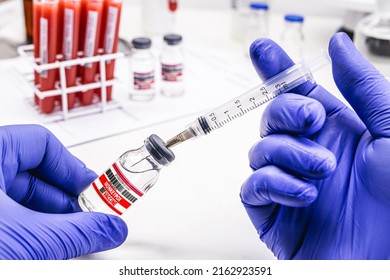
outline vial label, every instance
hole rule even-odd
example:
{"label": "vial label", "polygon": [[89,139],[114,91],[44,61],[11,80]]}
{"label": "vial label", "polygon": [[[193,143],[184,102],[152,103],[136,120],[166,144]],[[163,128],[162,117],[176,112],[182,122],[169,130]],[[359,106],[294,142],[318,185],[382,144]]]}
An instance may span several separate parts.
{"label": "vial label", "polygon": [[115,40],[115,32],[117,28],[117,24],[119,9],[114,7],[109,7],[107,22],[107,28],[104,41],[104,47],[105,53],[112,53]]}
{"label": "vial label", "polygon": [[141,197],[142,197],[144,193],[138,189],[128,180],[124,174],[126,172],[118,161],[117,161],[104,173],[97,179],[92,183],[93,188],[97,193],[103,202],[110,208],[119,215],[121,215],[135,202]]}
{"label": "vial label", "polygon": [[[98,12],[96,11],[89,11],[88,13],[87,24],[85,41],[84,48],[84,56],[87,57],[92,57],[94,54],[95,49],[96,37],[98,21]],[[88,63],[84,66],[90,68],[92,67],[92,63]]]}
{"label": "vial label", "polygon": [[[47,64],[48,62],[48,20],[45,18],[41,17],[40,20],[40,54],[41,64]],[[45,70],[40,73],[41,77],[46,78],[47,78],[48,74],[48,70]]]}
{"label": "vial label", "polygon": [[133,74],[133,84],[134,90],[146,90],[153,89],[154,87],[155,80],[154,75],[154,71],[149,72],[145,73],[135,72]]}
{"label": "vial label", "polygon": [[68,9],[66,8],[64,12],[64,27],[63,31],[64,35],[63,44],[63,50],[64,60],[68,60],[72,59],[73,45],[73,39],[74,19],[74,10],[72,9]]}
{"label": "vial label", "polygon": [[161,66],[162,68],[161,73],[163,82],[164,81],[171,82],[175,82],[182,81],[183,73],[183,64],[173,64],[175,65],[169,64],[162,64]]}

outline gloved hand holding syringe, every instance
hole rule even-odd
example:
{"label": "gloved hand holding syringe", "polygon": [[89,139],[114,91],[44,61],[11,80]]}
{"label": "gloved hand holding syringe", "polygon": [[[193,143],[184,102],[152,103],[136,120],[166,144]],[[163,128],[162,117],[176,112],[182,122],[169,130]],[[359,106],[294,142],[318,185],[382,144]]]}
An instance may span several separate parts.
{"label": "gloved hand holding syringe", "polygon": [[229,122],[240,117],[273,99],[280,94],[287,92],[307,81],[315,82],[312,73],[329,64],[330,60],[326,52],[321,55],[307,61],[303,61],[283,71],[254,88],[201,116],[188,125],[186,129],[174,137],[165,142],[154,134],[147,138],[143,146],[137,149],[130,150],[121,155],[117,161],[80,194],[78,201],[80,206],[84,211],[103,212],[121,215],[134,203],[146,193],[156,182],[161,168],[167,165],[176,158],[170,148],[191,138],[196,138],[209,133],[214,130],[222,127]]}
{"label": "gloved hand holding syringe", "polygon": [[322,54],[307,61],[304,60],[285,70],[274,76],[263,83],[235,98],[199,117],[188,125],[186,129],[166,142],[166,146],[169,148],[192,138],[196,138],[207,134],[244,115],[250,111],[270,101],[280,94],[285,93],[302,84],[307,81],[314,82],[313,73],[322,68],[330,63],[330,58],[326,52],[322,52]]}

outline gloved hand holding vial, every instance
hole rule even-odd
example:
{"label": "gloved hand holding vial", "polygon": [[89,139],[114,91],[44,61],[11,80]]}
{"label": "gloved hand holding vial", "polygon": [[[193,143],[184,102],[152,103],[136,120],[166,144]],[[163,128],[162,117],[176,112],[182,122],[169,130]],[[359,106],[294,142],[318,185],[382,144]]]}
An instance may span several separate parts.
{"label": "gloved hand holding vial", "polygon": [[0,152],[0,259],[69,259],[110,249],[117,247],[123,243],[127,236],[127,225],[122,219],[116,216],[102,213],[82,213],[77,201],[78,194],[96,178],[96,173],[87,168],[84,164],[67,150],[51,132],[41,126],[35,125],[13,125],[0,127],[1,147]]}

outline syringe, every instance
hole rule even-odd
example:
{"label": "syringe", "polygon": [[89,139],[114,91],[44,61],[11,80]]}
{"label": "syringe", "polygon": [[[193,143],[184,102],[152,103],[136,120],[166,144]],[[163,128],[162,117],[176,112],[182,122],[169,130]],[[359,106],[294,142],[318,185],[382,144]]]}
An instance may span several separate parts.
{"label": "syringe", "polygon": [[307,81],[314,83],[314,78],[312,73],[322,68],[330,63],[330,58],[324,50],[321,55],[308,60],[304,60],[272,77],[261,84],[218,107],[199,117],[188,125],[186,129],[165,143],[168,148],[172,147],[189,139],[202,136],[222,127],[226,124],[265,104],[281,94],[289,91]]}

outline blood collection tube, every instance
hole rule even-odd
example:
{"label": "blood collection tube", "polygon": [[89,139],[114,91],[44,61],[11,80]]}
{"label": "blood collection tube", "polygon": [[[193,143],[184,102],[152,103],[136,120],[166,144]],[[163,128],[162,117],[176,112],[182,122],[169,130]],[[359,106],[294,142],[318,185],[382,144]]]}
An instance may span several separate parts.
{"label": "blood collection tube", "polygon": [[[63,29],[63,6],[64,0],[59,0],[58,13],[58,17],[57,21],[58,25],[57,30],[57,42],[56,59],[59,61],[63,61],[62,50]],[[55,81],[60,81],[60,73],[59,69],[56,69],[55,74]],[[62,102],[62,97],[63,96],[59,95],[55,97],[55,102],[58,102],[60,105]]]}
{"label": "blood collection tube", "polygon": [[30,44],[33,43],[33,0],[23,0],[23,5],[24,15],[26,34],[26,43]]}
{"label": "blood collection tube", "polygon": [[[84,37],[86,26],[86,4],[88,0],[81,0],[81,7],[80,26],[79,35],[78,50],[77,57],[79,58],[83,58],[84,40],[85,42]],[[81,78],[82,76],[83,66],[78,64],[77,69],[77,77]],[[81,99],[81,92],[77,92],[76,95],[77,98]]]}
{"label": "blood collection tube", "polygon": [[57,54],[61,54],[62,53],[62,49],[63,31],[64,11],[64,4],[65,0],[59,0],[59,7],[58,18],[58,22],[57,41]]}
{"label": "blood collection tube", "polygon": [[[39,31],[40,35],[39,43],[40,47],[39,52],[40,54],[41,64],[53,63],[56,61],[57,49],[57,45],[58,37],[57,39],[58,26],[59,0],[46,0],[41,2],[41,6],[40,27]],[[55,89],[56,73],[57,69],[50,70],[45,70],[40,73],[40,83],[42,92]],[[40,111],[47,114],[54,110],[55,102],[55,96],[50,96],[39,100]]]}
{"label": "blood collection tube", "polygon": [[81,10],[80,27],[80,32],[79,47],[79,51],[81,51],[83,50],[84,42],[84,38],[81,36],[85,33],[86,23],[86,2],[87,4],[88,0],[81,0]]}
{"label": "blood collection tube", "polygon": [[[117,52],[119,38],[119,30],[121,13],[122,5],[122,0],[105,0],[104,5],[104,11],[103,24],[102,31],[103,29],[103,34],[101,42],[101,47],[105,54],[109,54]],[[106,80],[111,80],[114,78],[115,60],[108,60],[105,64]],[[107,101],[111,100],[112,96],[112,86],[107,86]],[[101,100],[101,91],[99,88],[97,92]]]}
{"label": "blood collection tube", "polygon": [[177,10],[178,4],[178,0],[168,0],[168,5],[169,9],[171,12],[175,12]]}
{"label": "blood collection tube", "polygon": [[[40,52],[40,47],[39,43],[40,35],[40,26],[41,4],[42,0],[34,0],[33,3],[33,38],[34,52],[34,56],[36,64],[40,64],[39,60]],[[39,87],[40,89],[40,76],[38,72],[34,70],[34,83],[35,87]],[[34,93],[34,101],[36,105],[39,105],[39,100],[38,96]]]}
{"label": "blood collection tube", "polygon": [[[91,1],[84,0],[83,4],[84,6],[85,26],[84,31],[82,35],[83,45],[82,44],[83,57],[92,57],[98,54],[98,49],[103,11],[103,0],[89,0]],[[93,63],[88,63],[83,66],[81,70],[81,80],[82,84],[94,83],[97,71],[98,61]],[[88,105],[92,104],[93,96],[95,89],[84,91],[81,94],[80,99],[82,105]]]}
{"label": "blood collection tube", "polygon": [[[65,61],[75,59],[77,58],[80,25],[81,5],[81,0],[61,0],[62,4],[62,29],[61,52]],[[76,85],[77,65],[73,65],[75,66],[70,66],[65,69],[66,79],[66,87],[68,88]],[[68,109],[74,108],[76,97],[76,93],[67,93]]]}
{"label": "blood collection tube", "polygon": [[176,13],[178,6],[178,0],[168,0],[168,8],[170,12],[171,22],[170,21],[170,26],[169,28],[171,32],[175,32],[173,31],[177,28],[175,28],[176,17]]}

